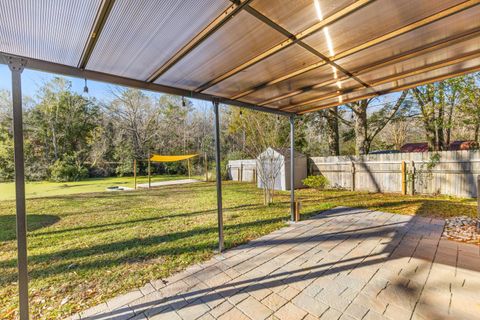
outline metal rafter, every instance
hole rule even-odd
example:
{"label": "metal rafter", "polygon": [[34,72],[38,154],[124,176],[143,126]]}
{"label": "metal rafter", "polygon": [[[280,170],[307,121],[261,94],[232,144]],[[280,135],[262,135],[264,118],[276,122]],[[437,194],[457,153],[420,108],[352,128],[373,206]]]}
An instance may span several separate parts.
{"label": "metal rafter", "polygon": [[[458,56],[451,59],[448,59],[429,64],[427,65],[393,75],[378,79],[372,82],[372,87],[378,86],[387,83],[399,80],[420,74],[453,65],[473,59],[480,57],[480,50],[475,50],[475,51]],[[290,110],[295,108],[324,100],[330,98],[341,96],[347,93],[358,91],[363,88],[359,87],[354,87],[349,90],[345,91],[340,90],[332,93],[293,105],[279,108],[279,110]]]}
{"label": "metal rafter", "polygon": [[114,4],[115,0],[103,0],[100,6],[91,31],[88,39],[83,51],[79,62],[78,67],[83,69],[85,68],[92,53],[109,15]]}
{"label": "metal rafter", "polygon": [[[437,50],[478,37],[480,33],[480,28],[476,28],[464,33],[443,39],[437,41],[393,56],[361,67],[353,71],[352,74],[359,76],[365,73],[400,62],[429,53],[433,51]],[[334,79],[313,85],[307,86],[286,94],[263,101],[257,104],[262,106],[294,96],[314,90],[334,83],[338,81],[343,81],[349,78],[347,75],[338,79]]]}
{"label": "metal rafter", "polygon": [[[327,64],[347,75],[363,85],[364,87],[368,87],[368,84],[367,84],[334,62],[314,48],[300,40],[301,39],[297,39],[291,44],[297,44],[316,56],[319,57],[324,64]],[[278,31],[287,37],[287,38],[294,39],[297,37],[273,21],[253,8],[249,6],[245,7],[245,11],[249,13],[255,17],[272,28]]]}
{"label": "metal rafter", "polygon": [[214,20],[177,52],[166,62],[151,75],[147,80],[149,82],[154,82],[162,75],[170,69],[190,52],[197,47],[207,39],[215,32],[220,28],[231,18],[241,10],[245,8],[252,0],[236,0],[226,9]]}
{"label": "metal rafter", "polygon": [[[366,49],[414,30],[467,9],[480,3],[480,0],[469,0],[457,5],[456,5],[437,13],[393,31],[357,46],[344,51],[330,58],[332,62],[348,56]],[[308,66],[274,80],[261,84],[253,88],[236,95],[231,99],[237,99],[274,84],[278,83],[320,67],[321,65],[313,66]],[[348,72],[347,70],[346,74],[358,75],[358,71]]]}
{"label": "metal rafter", "polygon": [[282,115],[291,115],[289,113],[240,101],[208,94],[200,93],[184,89],[147,82],[119,76],[100,72],[82,69],[79,68],[41,60],[0,52],[0,63],[7,64],[10,58],[21,58],[28,62],[28,69],[43,71],[58,74],[81,78],[86,78],[94,80],[146,90],[163,93],[183,96],[203,100],[210,101],[215,100],[221,103],[250,109],[260,111]]}
{"label": "metal rafter", "polygon": [[449,74],[433,77],[416,82],[413,82],[402,86],[387,90],[380,91],[376,93],[372,93],[349,99],[343,101],[338,103],[337,102],[311,108],[302,111],[294,112],[297,114],[303,114],[324,109],[336,106],[347,103],[370,98],[377,96],[395,92],[404,90],[427,84],[444,80],[451,78],[456,77],[475,72],[480,71],[480,66],[476,66],[474,67],[468,68],[461,71],[449,73]]}
{"label": "metal rafter", "polygon": [[[321,30],[325,27],[347,16],[369,3],[373,2],[373,0],[357,0],[356,2],[342,9],[326,18],[314,25],[295,35],[291,34],[287,30],[287,34],[283,32],[284,29],[249,6],[246,6],[246,10],[248,7],[248,12],[259,18],[264,22],[268,20],[267,24],[285,35],[288,38],[268,50],[236,67],[212,80],[198,87],[196,91],[203,91],[216,84],[238,73],[276,53],[296,43],[300,43],[302,39]],[[329,59],[322,55],[323,58]]]}

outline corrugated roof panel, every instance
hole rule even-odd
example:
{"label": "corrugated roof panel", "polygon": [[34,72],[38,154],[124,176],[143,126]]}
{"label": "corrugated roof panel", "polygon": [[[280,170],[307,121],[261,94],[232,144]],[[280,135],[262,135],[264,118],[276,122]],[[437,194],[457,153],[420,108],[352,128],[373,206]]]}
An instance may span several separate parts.
{"label": "corrugated roof panel", "polygon": [[178,63],[158,79],[155,83],[166,85],[175,86],[190,90],[195,89],[208,82],[266,51],[286,38],[278,32],[244,11],[240,11],[234,18],[230,20],[199,46],[186,56]]}
{"label": "corrugated roof panel", "polygon": [[271,81],[311,64],[322,62],[320,58],[301,47],[295,44],[285,49],[254,65],[206,90],[205,92],[211,94],[218,94],[224,96],[231,97],[250,89],[255,86],[266,82]]}
{"label": "corrugated roof panel", "polygon": [[312,90],[299,94],[268,104],[270,106],[278,108],[288,107],[287,106],[300,104],[309,101],[316,99],[327,99],[332,95],[336,95],[338,91],[352,90],[358,88],[363,88],[360,84],[354,80],[350,79],[346,79],[346,80],[316,88]]}
{"label": "corrugated roof panel", "polygon": [[393,77],[409,74],[415,72],[421,72],[440,65],[444,63],[452,63],[469,60],[480,56],[480,38],[475,38],[437,51],[424,54],[401,62],[379,68],[359,75],[360,79],[372,85],[378,82],[382,82],[387,81]]}
{"label": "corrugated roof panel", "polygon": [[342,52],[367,42],[368,41],[381,36],[436,13],[455,5],[464,2],[460,0],[442,0],[428,1],[406,0],[380,0],[372,3],[356,11],[344,19],[339,20],[328,27],[326,32],[318,32],[305,39],[305,42],[329,57],[338,55]]}
{"label": "corrugated roof panel", "polygon": [[185,0],[181,1],[171,0],[143,0],[139,1],[123,0],[117,0],[114,5],[87,66],[88,69],[109,73],[141,80],[145,80],[151,75],[170,58],[224,11],[231,3],[225,0]]}
{"label": "corrugated roof panel", "polygon": [[392,82],[395,87],[409,86],[413,84],[420,83],[419,86],[423,82],[427,81],[434,78],[443,77],[452,74],[457,74],[469,69],[474,68],[480,68],[480,58],[476,58],[466,61],[462,62],[449,66],[444,67],[431,71],[423,73],[413,76],[407,77],[403,79]]}
{"label": "corrugated roof panel", "polygon": [[[298,90],[305,87],[323,83],[326,81],[334,81],[335,77],[332,67],[329,65],[325,65],[287,80],[281,82],[256,91],[242,98],[242,101],[247,101],[253,103],[260,103],[263,101],[271,99],[290,92]],[[341,72],[337,71],[337,77],[341,77],[345,76]]]}
{"label": "corrugated roof panel", "polygon": [[327,17],[349,5],[355,2],[354,0],[271,0],[267,1],[261,0],[256,0],[251,3],[251,7],[252,7],[275,22],[283,27],[290,32],[296,34],[319,22],[319,13],[324,17]]}
{"label": "corrugated roof panel", "polygon": [[[480,31],[480,6],[478,6],[445,18],[423,27],[409,32],[400,36],[374,46],[336,61],[340,65],[350,71],[355,72],[375,63],[411,51],[433,46],[436,43],[448,38],[463,34],[467,35],[473,31]],[[476,38],[479,37],[480,32],[477,32]]]}
{"label": "corrugated roof panel", "polygon": [[38,0],[10,0],[8,1],[0,1],[0,51],[2,52],[74,66],[78,63],[92,28],[101,0],[80,0],[60,1]]}
{"label": "corrugated roof panel", "polygon": [[453,65],[441,68],[421,74],[390,82],[370,88],[366,88],[337,97],[327,99],[296,108],[289,111],[304,112],[313,109],[317,109],[326,106],[338,105],[350,99],[361,99],[366,98],[366,95],[374,95],[375,91],[383,94],[386,93],[398,91],[399,88],[403,90],[421,85],[438,81],[455,76],[458,76],[465,72],[470,72],[474,68],[479,68],[480,64],[480,58],[470,60]]}

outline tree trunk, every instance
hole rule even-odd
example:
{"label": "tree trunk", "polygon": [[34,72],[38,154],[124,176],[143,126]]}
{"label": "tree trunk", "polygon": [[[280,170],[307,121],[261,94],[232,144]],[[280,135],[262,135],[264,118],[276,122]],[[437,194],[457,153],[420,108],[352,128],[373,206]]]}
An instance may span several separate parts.
{"label": "tree trunk", "polygon": [[339,137],[339,130],[338,111],[338,107],[336,107],[326,111],[325,116],[327,124],[327,139],[329,154],[333,156],[337,156],[340,154]]}
{"label": "tree trunk", "polygon": [[355,108],[355,130],[356,144],[355,142],[356,150],[356,154],[359,155],[367,154],[369,151],[369,144],[367,140],[368,139],[367,134],[367,113],[365,101],[361,101]]}

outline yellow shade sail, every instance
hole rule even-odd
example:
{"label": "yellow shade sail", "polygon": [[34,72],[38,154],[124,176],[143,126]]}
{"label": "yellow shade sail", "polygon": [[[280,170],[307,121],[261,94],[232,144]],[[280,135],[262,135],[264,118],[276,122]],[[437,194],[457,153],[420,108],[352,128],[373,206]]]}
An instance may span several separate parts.
{"label": "yellow shade sail", "polygon": [[174,162],[178,161],[185,160],[198,156],[198,154],[182,155],[157,155],[155,154],[151,156],[150,161],[155,162]]}

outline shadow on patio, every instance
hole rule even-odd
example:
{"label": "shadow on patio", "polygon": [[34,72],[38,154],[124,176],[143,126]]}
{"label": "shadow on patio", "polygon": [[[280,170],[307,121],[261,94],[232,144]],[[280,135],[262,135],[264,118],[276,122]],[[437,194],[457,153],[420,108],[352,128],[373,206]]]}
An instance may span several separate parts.
{"label": "shadow on patio", "polygon": [[390,318],[395,315],[404,314],[406,318],[435,319],[454,317],[473,320],[480,307],[480,256],[478,247],[460,244],[440,239],[444,221],[416,216],[405,216],[367,210],[340,207],[325,212],[298,224],[287,227],[242,246],[232,249],[202,265],[197,265],[164,281],[153,282],[142,289],[114,299],[84,313],[83,317],[94,320],[121,318],[149,319],[156,314],[155,319],[195,319],[207,314],[211,317],[246,315],[253,319],[262,319],[273,314],[280,318],[287,313],[297,312],[303,316],[339,318],[344,314],[358,319]]}

